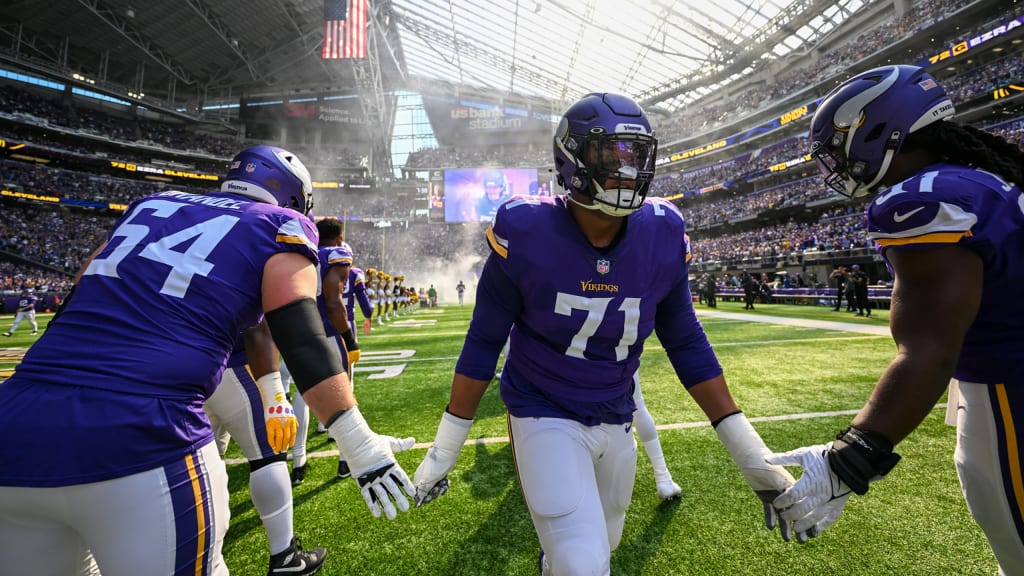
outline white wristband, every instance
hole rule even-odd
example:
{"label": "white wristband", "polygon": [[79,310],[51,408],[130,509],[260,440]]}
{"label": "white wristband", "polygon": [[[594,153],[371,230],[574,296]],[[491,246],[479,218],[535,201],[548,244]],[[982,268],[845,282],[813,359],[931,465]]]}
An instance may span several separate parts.
{"label": "white wristband", "polygon": [[364,462],[368,456],[371,460],[380,456],[372,449],[377,435],[371,429],[359,410],[358,406],[353,406],[332,422],[328,429],[329,434],[336,442],[343,457],[349,462],[350,467],[353,471],[360,470],[377,462]]}
{"label": "white wristband", "polygon": [[443,414],[433,444],[436,448],[453,452],[458,453],[467,440],[473,420],[469,420],[453,415],[446,410]]}
{"label": "white wristband", "polygon": [[279,404],[285,401],[286,397],[280,372],[274,371],[266,374],[257,379],[256,383],[261,395],[264,407],[273,404]]}
{"label": "white wristband", "polygon": [[721,441],[735,462],[742,468],[751,465],[765,466],[764,459],[770,452],[759,435],[742,412],[738,412],[727,417],[718,423],[715,429]]}

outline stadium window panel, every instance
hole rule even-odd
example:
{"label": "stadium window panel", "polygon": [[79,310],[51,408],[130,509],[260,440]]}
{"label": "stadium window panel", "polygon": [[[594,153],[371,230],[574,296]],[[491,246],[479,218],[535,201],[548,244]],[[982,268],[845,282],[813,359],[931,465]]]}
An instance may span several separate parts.
{"label": "stadium window panel", "polygon": [[72,87],[72,93],[74,94],[98,100],[109,102],[120,105],[127,106],[131,106],[130,102],[93,91]]}
{"label": "stadium window panel", "polygon": [[57,90],[64,90],[65,86],[64,84],[29,75],[24,74],[4,69],[0,69],[0,78],[5,78],[19,82]]}

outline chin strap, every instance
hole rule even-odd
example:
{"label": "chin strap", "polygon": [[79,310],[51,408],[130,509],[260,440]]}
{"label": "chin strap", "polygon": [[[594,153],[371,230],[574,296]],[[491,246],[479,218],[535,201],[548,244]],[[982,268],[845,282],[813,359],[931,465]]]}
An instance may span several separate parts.
{"label": "chin strap", "polygon": [[[579,206],[588,210],[595,211],[599,211],[607,215],[617,217],[624,217],[629,215],[640,208],[620,208],[601,201],[594,197],[589,197],[591,204],[585,204],[576,199],[571,191],[566,195],[570,201]],[[595,182],[591,183],[601,192],[607,192],[603,189]]]}
{"label": "chin strap", "polygon": [[600,206],[596,203],[587,204],[583,203],[575,198],[575,194],[570,191],[566,196],[570,201],[579,206],[585,209],[590,210],[600,210]]}

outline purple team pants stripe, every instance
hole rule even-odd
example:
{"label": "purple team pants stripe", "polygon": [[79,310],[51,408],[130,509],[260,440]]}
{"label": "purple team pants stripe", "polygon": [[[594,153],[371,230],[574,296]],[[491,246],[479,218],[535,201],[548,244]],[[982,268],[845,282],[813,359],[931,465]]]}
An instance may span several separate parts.
{"label": "purple team pants stripe", "polygon": [[1024,459],[1024,448],[1020,441],[1024,436],[1024,387],[998,384],[988,387],[992,405],[996,413],[994,418],[999,446],[999,455],[1003,481],[1008,500],[1007,504],[1012,513],[1018,536],[1024,541],[1024,471],[1021,466]]}
{"label": "purple team pants stripe", "polygon": [[165,471],[173,504],[176,539],[175,566],[174,576],[209,576],[212,551],[215,537],[211,507],[211,497],[205,463],[198,451],[187,455],[181,460],[165,467]]}
{"label": "purple team pants stripe", "polygon": [[244,390],[252,412],[252,428],[262,458],[268,458],[275,455],[275,451],[270,446],[267,434],[266,419],[264,412],[266,408],[263,404],[262,397],[249,365],[232,368]]}

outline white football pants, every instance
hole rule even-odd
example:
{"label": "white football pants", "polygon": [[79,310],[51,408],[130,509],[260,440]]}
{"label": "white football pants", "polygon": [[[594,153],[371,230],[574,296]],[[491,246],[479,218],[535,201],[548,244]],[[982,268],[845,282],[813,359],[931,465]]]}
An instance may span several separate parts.
{"label": "white football pants", "polygon": [[1024,389],[1002,385],[987,385],[960,381],[955,461],[961,485],[969,510],[985,534],[999,564],[1001,576],[1024,576],[1024,483],[1021,464],[1024,457]]}
{"label": "white football pants", "polygon": [[124,477],[92,483],[52,488],[0,487],[0,574],[50,576],[70,576],[95,573],[93,558],[104,576],[176,576],[180,574],[205,574],[211,576],[228,576],[222,557],[222,544],[230,519],[227,472],[213,441],[171,464]]}
{"label": "white football pants", "polygon": [[610,574],[610,554],[620,543],[626,511],[631,500],[636,468],[637,448],[631,424],[607,424],[587,426],[572,420],[552,418],[520,418],[509,415],[509,424],[516,465],[525,498],[551,574],[560,576],[585,575],[603,576]]}
{"label": "white football pants", "polygon": [[34,333],[38,331],[38,324],[36,320],[36,313],[34,309],[31,309],[26,311],[17,312],[14,320],[8,332],[13,334],[23,320],[28,320]]}

